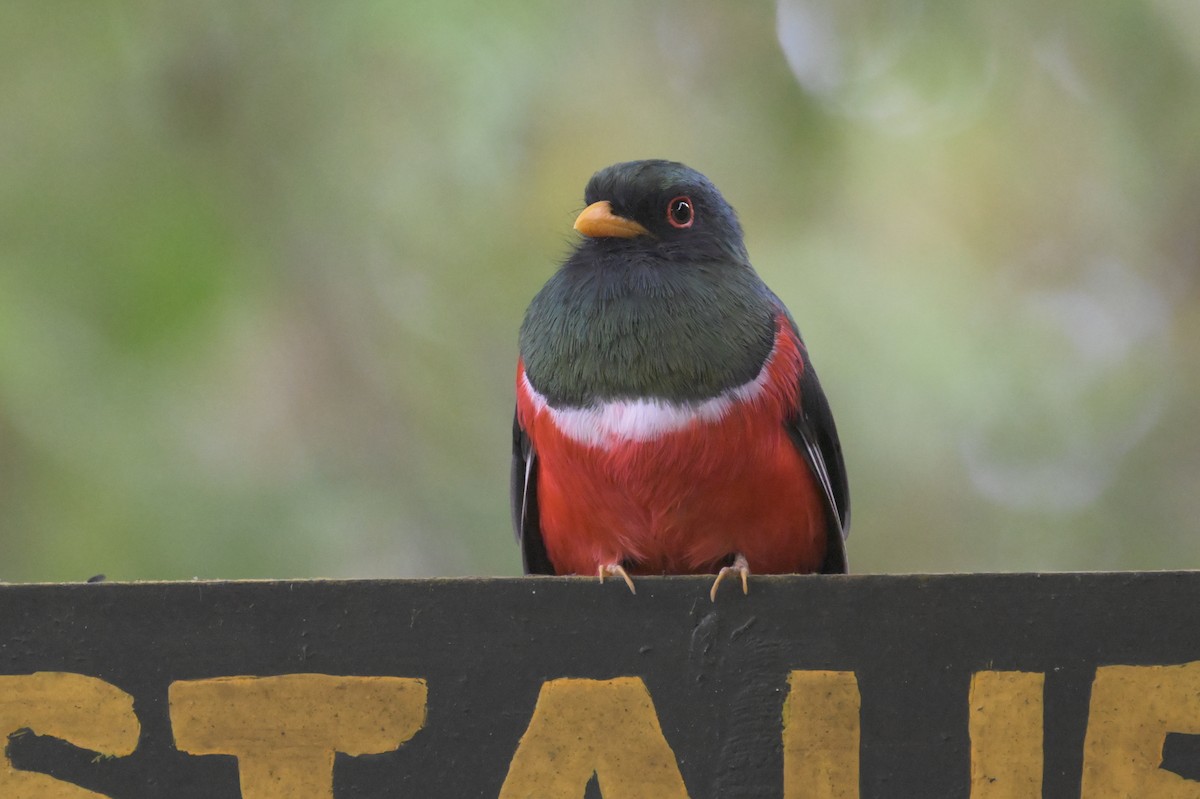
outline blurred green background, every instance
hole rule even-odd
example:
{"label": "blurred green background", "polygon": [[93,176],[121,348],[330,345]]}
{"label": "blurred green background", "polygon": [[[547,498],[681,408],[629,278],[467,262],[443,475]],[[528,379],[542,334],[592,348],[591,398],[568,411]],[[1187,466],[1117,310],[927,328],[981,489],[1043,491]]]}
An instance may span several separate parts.
{"label": "blurred green background", "polygon": [[785,0],[770,2],[244,2],[9,3],[0,14],[0,580],[176,578],[516,574],[520,568],[506,507],[516,333],[525,305],[567,251],[586,179],[615,160],[667,156],[705,171],[740,212],[755,267],[797,315],[834,408],[847,455],[854,509],[850,564],[856,572],[1200,567],[1200,10],[1195,0],[928,3],[917,0]]}

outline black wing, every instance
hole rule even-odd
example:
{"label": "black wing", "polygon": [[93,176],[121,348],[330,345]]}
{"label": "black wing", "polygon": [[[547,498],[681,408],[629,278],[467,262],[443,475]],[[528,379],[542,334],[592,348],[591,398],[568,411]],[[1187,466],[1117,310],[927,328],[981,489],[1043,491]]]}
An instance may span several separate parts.
{"label": "black wing", "polygon": [[797,414],[786,423],[789,434],[803,455],[822,489],[826,507],[827,529],[827,555],[819,572],[829,574],[848,573],[845,539],[849,534],[850,512],[848,485],[842,451],[832,413],[806,350],[801,342],[803,370],[799,380],[800,405]]}
{"label": "black wing", "polygon": [[555,574],[555,570],[547,555],[540,528],[537,499],[537,457],[531,442],[514,413],[513,434],[513,450],[510,483],[510,494],[514,531],[521,548],[524,571],[528,574]]}

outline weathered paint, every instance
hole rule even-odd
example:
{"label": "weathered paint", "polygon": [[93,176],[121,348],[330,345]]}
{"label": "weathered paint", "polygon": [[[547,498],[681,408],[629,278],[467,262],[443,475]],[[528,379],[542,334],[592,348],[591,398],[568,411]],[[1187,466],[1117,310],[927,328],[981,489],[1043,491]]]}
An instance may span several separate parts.
{"label": "weathered paint", "polygon": [[425,680],[382,676],[352,677],[315,674],[293,674],[263,677],[235,676],[176,682],[169,687],[170,716],[177,749],[195,755],[227,754],[237,756],[242,799],[333,799],[333,767],[336,752],[354,756],[392,752],[418,732],[425,722],[427,691]]}
{"label": "weathered paint", "polygon": [[665,739],[649,692],[642,680],[633,676],[608,680],[562,679],[547,681],[542,687],[528,727],[521,739],[499,795],[500,799],[542,799],[548,797],[584,797],[588,783],[595,777],[605,799],[689,799],[673,752]]}
{"label": "weathered paint", "polygon": [[[358,582],[123,584],[0,587],[0,735],[11,735],[0,763],[0,796],[9,799],[305,797],[496,797],[554,776],[535,767],[553,752],[569,779],[546,795],[570,799],[658,796],[854,797],[936,796],[950,798],[1200,796],[1200,585],[1200,573],[1155,574],[751,577],[749,597],[733,591],[708,602],[709,578],[640,578],[636,597],[621,585],[580,578]],[[285,794],[272,778],[292,780]],[[626,761],[641,764],[617,777]]]}
{"label": "weathered paint", "polygon": [[1199,661],[1185,664],[1142,666],[1108,666],[1098,669],[1092,687],[1087,735],[1084,746],[1083,799],[1133,799],[1143,797],[1158,799],[1200,799],[1200,784],[1160,768],[1165,738],[1168,732],[1200,734],[1200,665]]}
{"label": "weathered paint", "polygon": [[861,700],[854,672],[820,671],[793,671],[788,677],[788,695],[784,706],[783,719],[784,799],[857,799],[859,795],[860,706]]}
{"label": "weathered paint", "polygon": [[[98,753],[98,757],[120,757],[132,754],[138,743],[140,727],[134,708],[133,696],[98,678],[67,672],[40,672],[31,674],[0,676],[0,735],[11,735],[23,729],[38,735],[52,736]],[[8,757],[0,757],[0,796],[9,799],[93,799],[102,795],[40,773],[14,769]]]}
{"label": "weathered paint", "polygon": [[971,776],[971,799],[1041,799],[1043,770],[1043,697],[1044,675],[1040,673],[1009,671],[982,671],[973,675],[968,696]]}

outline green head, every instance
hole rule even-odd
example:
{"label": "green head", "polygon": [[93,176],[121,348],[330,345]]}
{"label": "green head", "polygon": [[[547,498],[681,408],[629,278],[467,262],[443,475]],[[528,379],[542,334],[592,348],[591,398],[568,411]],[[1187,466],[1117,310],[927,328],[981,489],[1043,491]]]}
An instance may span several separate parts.
{"label": "green head", "polygon": [[777,302],[750,266],[736,214],[714,186],[701,174],[677,162],[652,160],[618,163],[594,174],[585,191],[587,206],[574,225],[585,237],[531,303],[520,332],[520,349],[531,384],[555,406],[582,406],[609,399],[658,398],[677,402],[703,400],[755,378],[772,346]]}

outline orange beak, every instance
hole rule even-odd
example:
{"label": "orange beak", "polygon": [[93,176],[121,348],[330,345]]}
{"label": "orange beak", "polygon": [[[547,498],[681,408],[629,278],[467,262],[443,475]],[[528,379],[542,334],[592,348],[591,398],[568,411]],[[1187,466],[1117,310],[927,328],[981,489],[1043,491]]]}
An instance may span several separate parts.
{"label": "orange beak", "polygon": [[614,214],[609,201],[600,201],[591,204],[580,213],[574,224],[574,229],[586,236],[593,238],[613,237],[628,238],[649,234],[648,230],[636,222]]}

